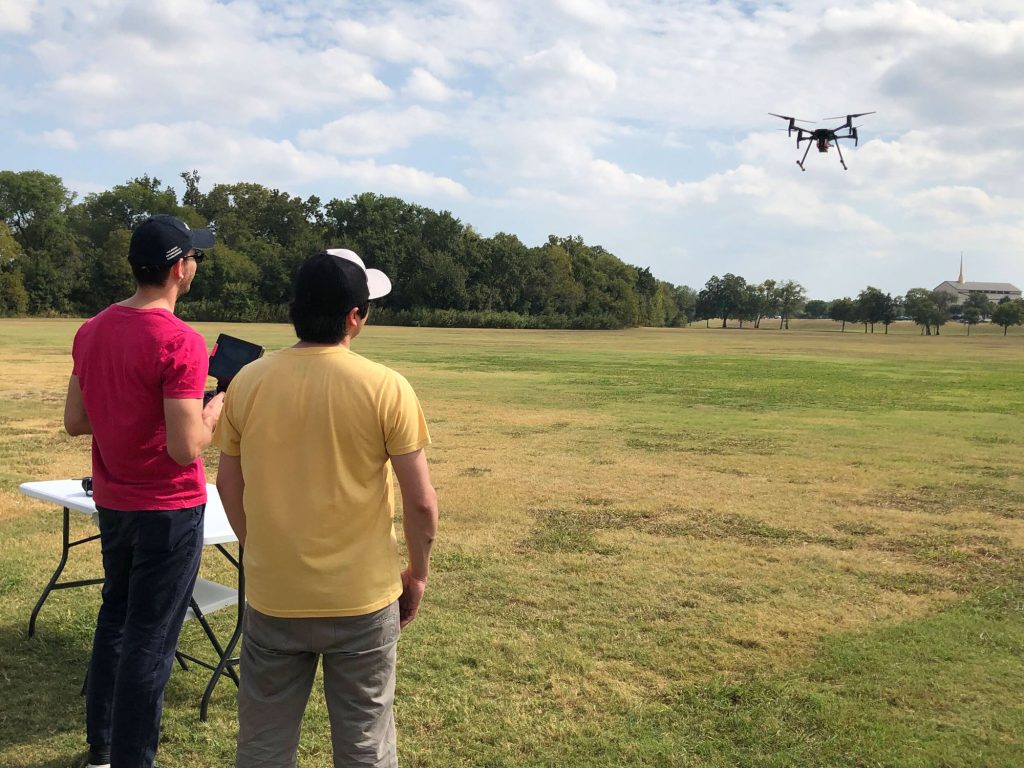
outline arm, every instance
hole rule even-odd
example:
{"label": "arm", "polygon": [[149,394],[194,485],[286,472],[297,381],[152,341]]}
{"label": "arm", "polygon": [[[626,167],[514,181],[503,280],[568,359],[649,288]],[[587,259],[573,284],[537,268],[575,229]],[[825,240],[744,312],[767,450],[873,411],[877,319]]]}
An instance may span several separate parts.
{"label": "arm", "polygon": [[183,467],[192,463],[212,441],[212,435],[220,416],[225,394],[221,393],[211,399],[204,409],[201,399],[163,399],[167,438],[167,451],[173,460]]}
{"label": "arm", "polygon": [[424,451],[421,449],[408,454],[390,457],[399,484],[403,503],[403,525],[410,565],[402,572],[403,593],[399,600],[401,620],[399,626],[404,627],[415,618],[425,589],[429,571],[430,552],[435,538],[438,518],[437,497],[430,480],[429,470]]}
{"label": "arm", "polygon": [[64,413],[64,426],[69,435],[75,436],[92,434],[92,427],[85,409],[83,397],[77,375],[70,375]]}
{"label": "arm", "polygon": [[228,520],[239,541],[240,546],[244,548],[246,536],[246,517],[243,502],[245,483],[242,471],[240,457],[231,455],[221,452],[220,457],[216,486]]}

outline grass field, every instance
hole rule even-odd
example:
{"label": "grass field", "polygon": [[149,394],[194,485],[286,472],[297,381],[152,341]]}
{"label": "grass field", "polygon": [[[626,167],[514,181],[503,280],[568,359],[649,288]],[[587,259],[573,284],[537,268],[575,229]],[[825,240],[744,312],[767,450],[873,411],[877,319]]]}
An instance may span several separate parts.
{"label": "grass field", "polygon": [[[423,612],[402,636],[397,711],[403,766],[1016,766],[1024,764],[1024,473],[1021,466],[1024,404],[1024,334],[948,325],[938,339],[901,325],[886,336],[826,323],[796,323],[790,332],[706,329],[552,332],[368,328],[355,350],[404,372],[420,394],[435,444],[428,451],[441,502],[442,524]],[[2,320],[0,335],[0,766],[77,767],[83,755],[82,677],[88,656],[99,588],[56,592],[43,610],[36,638],[26,638],[27,617],[59,553],[59,510],[18,495],[18,482],[88,474],[89,442],[62,434],[61,414],[75,320]],[[168,688],[159,763],[168,768],[232,766],[236,716],[231,684],[218,688],[207,724],[196,717],[205,675],[175,670]],[[330,765],[327,714],[315,696],[304,727],[300,766]],[[287,326],[199,324],[208,341],[225,330],[275,349],[293,342]],[[75,549],[68,573],[82,578],[99,572],[98,551]],[[203,651],[198,627],[186,626],[182,644]],[[211,576],[230,577],[209,558]]]}

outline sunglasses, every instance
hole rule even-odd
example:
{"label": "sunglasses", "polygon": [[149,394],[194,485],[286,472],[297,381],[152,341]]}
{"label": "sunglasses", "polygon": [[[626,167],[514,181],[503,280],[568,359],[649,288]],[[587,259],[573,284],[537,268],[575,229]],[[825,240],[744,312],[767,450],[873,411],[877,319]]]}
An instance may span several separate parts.
{"label": "sunglasses", "polygon": [[200,250],[194,250],[192,254],[184,257],[186,259],[191,258],[195,260],[197,264],[201,263],[205,257],[205,253]]}

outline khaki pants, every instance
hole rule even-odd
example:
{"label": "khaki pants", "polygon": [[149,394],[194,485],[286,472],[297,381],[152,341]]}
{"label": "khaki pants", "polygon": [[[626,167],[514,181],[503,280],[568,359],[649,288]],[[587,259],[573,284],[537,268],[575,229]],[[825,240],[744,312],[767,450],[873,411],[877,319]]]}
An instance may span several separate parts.
{"label": "khaki pants", "polygon": [[313,684],[319,659],[323,658],[325,698],[329,714],[335,767],[362,766],[393,768],[397,766],[395,729],[392,710],[395,688],[396,647],[399,634],[399,613],[397,602],[377,612],[363,616],[319,618],[277,618],[246,608],[238,694],[239,722],[236,768],[295,768],[301,721]]}

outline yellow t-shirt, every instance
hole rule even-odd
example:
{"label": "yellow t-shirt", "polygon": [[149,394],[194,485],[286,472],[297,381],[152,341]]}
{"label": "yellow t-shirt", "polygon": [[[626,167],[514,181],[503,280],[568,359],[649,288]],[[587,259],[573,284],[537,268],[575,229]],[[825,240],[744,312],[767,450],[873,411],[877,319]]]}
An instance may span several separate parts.
{"label": "yellow t-shirt", "polygon": [[400,565],[393,523],[394,507],[390,456],[410,453],[429,445],[430,439],[419,401],[406,379],[391,369],[368,360],[342,346],[282,349],[244,367],[231,382],[214,440],[224,453],[241,457],[247,537],[244,559],[247,599],[259,612],[278,617],[363,616],[387,606],[401,595]]}

